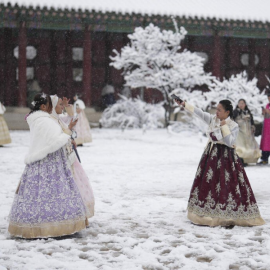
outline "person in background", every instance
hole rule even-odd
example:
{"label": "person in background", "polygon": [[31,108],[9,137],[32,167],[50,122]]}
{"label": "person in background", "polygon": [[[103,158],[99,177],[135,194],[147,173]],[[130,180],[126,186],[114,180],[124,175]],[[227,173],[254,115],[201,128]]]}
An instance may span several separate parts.
{"label": "person in background", "polygon": [[42,90],[39,84],[38,80],[34,79],[34,80],[29,81],[27,87],[27,103],[28,107],[31,107],[31,103],[33,100],[36,94],[41,93]]}
{"label": "person in background", "polygon": [[246,103],[245,99],[239,99],[238,104],[233,112],[234,121],[238,124],[239,128],[239,132],[235,143],[236,147],[236,152],[240,159],[245,167],[248,163],[256,163],[261,156],[261,152],[259,146],[254,137],[255,129],[254,123],[253,116]]}
{"label": "person in background", "polygon": [[[92,188],[89,179],[79,161],[76,157],[75,159],[69,162],[70,167],[76,184],[79,190],[87,211],[86,216],[88,219],[94,215],[94,209],[95,201]],[[51,117],[59,124],[63,131],[65,133],[69,135],[73,135],[72,131],[76,126],[78,119],[74,122],[72,118],[62,115],[63,109],[65,107],[67,111],[70,106],[69,106],[67,98],[63,97],[63,100],[56,95],[51,95],[52,104],[52,108]]]}
{"label": "person in background", "polygon": [[115,102],[115,98],[114,96],[115,90],[113,86],[109,84],[107,84],[103,87],[102,91],[101,96],[102,94],[102,108],[104,109],[114,104]]}
{"label": "person in background", "polygon": [[263,165],[267,165],[268,163],[268,159],[270,155],[270,94],[268,94],[268,100],[269,102],[264,109],[262,106],[262,113],[264,116],[263,130],[262,133],[260,148],[262,150],[262,154],[261,161],[257,164]]}
{"label": "person in background", "polygon": [[[90,125],[85,113],[85,109],[86,107],[84,102],[80,99],[79,99],[77,94],[72,98],[74,99],[73,110],[73,116],[78,118],[78,121],[74,129],[77,133],[77,138],[75,138],[75,141],[78,147],[83,145],[83,143],[87,143],[92,142],[92,137]],[[72,116],[71,112],[66,110],[69,115]]]}
{"label": "person in background", "polygon": [[3,116],[6,110],[5,106],[0,102],[0,146],[11,143],[11,139],[8,127],[5,120]]}

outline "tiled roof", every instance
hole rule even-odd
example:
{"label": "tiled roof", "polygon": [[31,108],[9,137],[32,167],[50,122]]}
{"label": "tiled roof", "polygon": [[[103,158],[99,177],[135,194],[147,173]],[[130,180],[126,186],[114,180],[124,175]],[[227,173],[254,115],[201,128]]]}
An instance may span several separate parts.
{"label": "tiled roof", "polygon": [[131,13],[136,13],[152,15],[170,15],[190,17],[206,18],[212,18],[224,20],[234,20],[255,21],[270,22],[270,0],[148,0],[150,1],[142,0],[0,0],[0,3],[11,3],[12,5],[17,4],[20,6],[24,5],[27,7],[31,5],[34,7],[38,6],[50,8],[73,9],[92,10],[104,12]]}

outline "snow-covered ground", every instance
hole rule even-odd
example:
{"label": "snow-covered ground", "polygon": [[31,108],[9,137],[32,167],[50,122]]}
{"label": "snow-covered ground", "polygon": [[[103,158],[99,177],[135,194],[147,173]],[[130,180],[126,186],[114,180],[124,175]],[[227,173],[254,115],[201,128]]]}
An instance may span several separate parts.
{"label": "snow-covered ground", "polygon": [[84,231],[73,236],[60,239],[36,240],[12,239],[7,232],[7,218],[18,182],[24,168],[23,160],[28,148],[30,134],[26,131],[15,131],[11,133],[13,143],[0,149],[0,269],[18,269],[22,270],[37,269],[105,269],[129,270],[138,269],[148,270],[161,269],[208,269],[242,269],[270,269],[270,186],[269,167],[249,166],[246,170],[262,214],[266,221],[265,226],[248,228],[236,227],[232,229],[203,227],[192,225],[186,217],[186,209],[189,193],[200,157],[207,139],[195,134],[185,133],[178,135],[168,134],[166,130],[149,131],[145,134],[138,130],[122,132],[118,130],[95,130],[93,132],[93,142],[79,149],[82,163],[90,179],[96,198],[96,214],[90,221],[90,227]]}

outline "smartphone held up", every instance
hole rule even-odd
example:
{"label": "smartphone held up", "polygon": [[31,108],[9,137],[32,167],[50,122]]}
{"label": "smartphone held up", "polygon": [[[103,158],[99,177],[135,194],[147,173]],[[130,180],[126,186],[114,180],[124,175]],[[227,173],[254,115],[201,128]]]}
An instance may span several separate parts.
{"label": "smartphone held up", "polygon": [[181,104],[183,101],[183,100],[174,94],[172,94],[171,97],[173,99],[176,101],[180,102]]}

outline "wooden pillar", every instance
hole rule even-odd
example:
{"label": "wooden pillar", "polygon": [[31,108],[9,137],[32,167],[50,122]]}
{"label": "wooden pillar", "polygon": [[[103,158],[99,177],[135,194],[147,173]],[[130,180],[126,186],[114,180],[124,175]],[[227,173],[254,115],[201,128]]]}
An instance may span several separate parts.
{"label": "wooden pillar", "polygon": [[91,56],[91,35],[90,26],[86,26],[84,33],[83,55],[83,88],[84,100],[87,106],[90,106],[91,104],[91,80],[92,82],[91,74],[92,69]]}
{"label": "wooden pillar", "polygon": [[1,83],[0,84],[0,102],[4,102],[5,90],[5,47],[4,30],[2,29],[0,29],[0,82],[3,82]]}
{"label": "wooden pillar", "polygon": [[221,39],[217,31],[214,36],[214,45],[212,59],[212,71],[213,75],[220,79],[222,79],[223,76],[222,71],[222,62],[221,53],[222,48],[221,47]]}
{"label": "wooden pillar", "polygon": [[249,50],[249,64],[247,69],[248,75],[248,77],[250,80],[254,78],[256,72],[255,59],[255,39],[249,39],[248,42],[249,46],[248,44]]}
{"label": "wooden pillar", "polygon": [[52,30],[50,33],[50,45],[49,49],[50,57],[50,95],[54,95],[56,94],[58,89],[57,86],[57,74],[56,76],[57,68],[57,50],[56,41],[57,43],[56,35],[56,31]]}
{"label": "wooden pillar", "polygon": [[107,32],[105,32],[106,37],[105,38],[105,70],[105,83],[108,84],[112,84],[110,70],[110,56],[112,51],[111,48],[112,42],[111,38],[112,38],[111,34]]}
{"label": "wooden pillar", "polygon": [[66,36],[66,75],[66,91],[65,95],[72,100],[73,97],[75,93],[72,91],[74,91],[73,86],[73,61],[72,56],[71,37],[71,32],[69,31],[67,31]]}
{"label": "wooden pillar", "polygon": [[9,106],[14,105],[14,83],[16,79],[13,70],[12,59],[13,61],[13,47],[11,43],[12,41],[12,29],[8,28],[4,28],[4,48],[5,52],[4,67],[4,73],[5,75],[4,80],[5,96],[4,100],[5,104]]}
{"label": "wooden pillar", "polygon": [[26,106],[27,86],[26,68],[27,64],[26,53],[27,40],[25,22],[21,22],[19,32],[19,49],[18,68],[18,106],[22,107]]}

